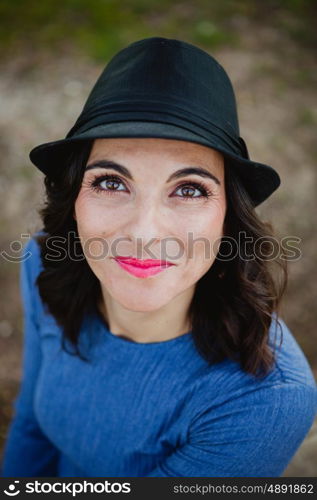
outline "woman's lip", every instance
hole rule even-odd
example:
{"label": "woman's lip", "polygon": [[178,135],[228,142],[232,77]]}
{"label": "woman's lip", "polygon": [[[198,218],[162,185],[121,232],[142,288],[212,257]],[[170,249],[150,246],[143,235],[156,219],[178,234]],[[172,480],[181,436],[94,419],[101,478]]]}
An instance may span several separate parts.
{"label": "woman's lip", "polygon": [[129,265],[132,266],[145,269],[149,268],[158,267],[164,267],[164,268],[175,264],[171,263],[171,262],[152,259],[148,259],[144,260],[131,258],[127,257],[115,257],[115,260]]}
{"label": "woman's lip", "polygon": [[171,265],[171,264],[160,265],[141,267],[136,265],[132,265],[129,263],[127,263],[126,259],[114,259],[121,268],[122,268],[134,276],[140,278],[146,278],[148,277],[159,273],[172,266]]}

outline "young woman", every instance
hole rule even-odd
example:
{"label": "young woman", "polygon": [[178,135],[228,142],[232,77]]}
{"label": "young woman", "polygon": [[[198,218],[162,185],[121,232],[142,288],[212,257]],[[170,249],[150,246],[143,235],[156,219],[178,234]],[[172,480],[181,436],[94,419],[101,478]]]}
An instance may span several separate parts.
{"label": "young woman", "polygon": [[317,399],[316,383],[306,358],[278,311],[287,280],[286,258],[273,233],[271,225],[260,220],[255,208],[272,194],[281,182],[274,168],[250,160],[245,142],[240,136],[234,93],[228,76],[216,60],[201,49],[183,41],[156,37],[137,41],[115,55],[98,78],[77,121],[65,139],[38,146],[31,151],[31,161],[45,174],[46,204],[41,210],[43,226],[26,245],[21,266],[21,289],[25,313],[23,377],[7,438],[1,474],[16,477],[60,476],[75,477],[251,477],[280,476],[309,431],[316,414]]}

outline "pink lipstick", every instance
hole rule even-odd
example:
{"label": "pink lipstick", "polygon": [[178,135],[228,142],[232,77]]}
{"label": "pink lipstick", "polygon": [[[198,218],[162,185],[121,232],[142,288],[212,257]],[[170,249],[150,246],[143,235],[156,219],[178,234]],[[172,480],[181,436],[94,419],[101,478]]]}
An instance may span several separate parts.
{"label": "pink lipstick", "polygon": [[157,274],[161,272],[174,264],[170,262],[151,259],[144,260],[131,258],[132,257],[116,257],[114,260],[124,269],[131,274],[137,277],[144,278]]}

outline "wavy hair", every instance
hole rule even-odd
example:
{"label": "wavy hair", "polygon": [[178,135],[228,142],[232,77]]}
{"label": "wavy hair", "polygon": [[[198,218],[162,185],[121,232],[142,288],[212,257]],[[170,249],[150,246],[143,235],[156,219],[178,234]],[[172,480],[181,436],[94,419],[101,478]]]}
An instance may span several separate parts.
{"label": "wavy hair", "polygon": [[[198,352],[210,365],[228,359],[238,361],[245,372],[260,378],[272,370],[275,360],[275,350],[269,346],[269,330],[273,319],[282,328],[278,320],[280,303],[288,282],[287,260],[281,258],[278,247],[278,257],[272,258],[272,243],[277,242],[272,225],[261,220],[255,210],[249,195],[237,173],[225,158],[225,185],[227,201],[227,210],[224,223],[225,230],[216,259],[206,274],[198,280],[188,313],[194,342]],[[82,258],[73,258],[66,246],[70,233],[79,239],[76,222],[73,217],[74,205],[80,189],[85,167],[93,144],[92,140],[77,144],[68,160],[67,167],[53,177],[45,177],[46,201],[39,211],[43,224],[44,234],[35,236],[40,248],[43,269],[36,280],[41,298],[62,329],[62,347],[68,352],[65,343],[67,338],[75,348],[75,354],[85,361],[89,361],[79,352],[78,338],[82,322],[86,314],[97,313],[108,326],[98,307],[102,300],[100,283],[81,252]],[[237,253],[227,252],[233,242],[238,242],[241,234],[255,242],[250,256],[239,244]],[[64,259],[47,258],[49,251],[47,243],[48,238],[57,238],[59,249],[64,249]]]}

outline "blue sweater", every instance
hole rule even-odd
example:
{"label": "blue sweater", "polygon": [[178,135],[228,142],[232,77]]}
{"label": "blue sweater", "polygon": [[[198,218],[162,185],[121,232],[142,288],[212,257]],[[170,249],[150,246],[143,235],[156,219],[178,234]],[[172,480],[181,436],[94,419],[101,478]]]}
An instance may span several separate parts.
{"label": "blue sweater", "polygon": [[[43,305],[34,282],[42,267],[38,244],[32,238],[24,248],[29,256],[21,265],[20,283],[24,309],[24,342],[23,375],[19,393],[14,402],[15,413],[8,430],[1,473],[2,477],[166,477],[272,477],[281,475],[310,429],[317,411],[317,392],[316,383],[305,356],[281,317],[283,336],[282,348],[277,353],[277,363],[274,369],[261,381],[242,371],[238,363],[227,360],[210,367],[195,349],[191,332],[166,341],[151,343],[135,343],[113,334],[98,315],[86,316],[80,332],[80,349],[91,361],[86,363],[76,356],[68,354],[61,349],[61,329]],[[270,344],[274,343],[275,321],[271,321]],[[280,331],[277,327],[277,348],[280,340]]]}

